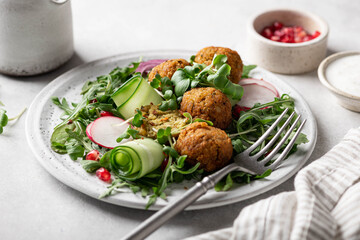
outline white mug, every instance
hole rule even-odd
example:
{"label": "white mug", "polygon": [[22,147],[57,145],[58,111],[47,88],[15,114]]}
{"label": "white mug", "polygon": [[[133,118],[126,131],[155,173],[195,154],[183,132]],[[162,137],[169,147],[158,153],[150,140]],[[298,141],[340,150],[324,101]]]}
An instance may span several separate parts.
{"label": "white mug", "polygon": [[70,1],[64,0],[1,0],[0,9],[0,73],[18,76],[29,76],[47,72],[58,67],[70,59],[73,54],[73,35],[71,6]]}

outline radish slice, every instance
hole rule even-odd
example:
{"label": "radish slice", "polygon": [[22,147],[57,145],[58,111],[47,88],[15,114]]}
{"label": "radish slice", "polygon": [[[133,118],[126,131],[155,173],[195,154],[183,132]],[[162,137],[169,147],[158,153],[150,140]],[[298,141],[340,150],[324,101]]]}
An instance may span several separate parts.
{"label": "radish slice", "polygon": [[274,98],[278,96],[273,92],[273,91],[266,87],[262,85],[256,84],[252,83],[254,84],[250,84],[242,85],[242,86],[244,90],[244,94],[240,102],[238,102],[238,105],[245,108],[251,108],[253,107],[255,103],[259,103],[263,104],[269,102],[274,101]]}
{"label": "radish slice", "polygon": [[87,134],[90,140],[99,145],[103,147],[111,149],[122,144],[123,143],[128,141],[131,139],[125,139],[118,143],[116,140],[121,134],[125,132],[129,125],[129,123],[120,118],[112,116],[101,117],[97,119],[92,123],[88,125],[91,125],[89,134]]}
{"label": "radish slice", "polygon": [[93,122],[92,122],[87,126],[86,130],[86,134],[91,141],[93,141],[93,139],[91,135],[91,132],[90,131],[93,124]]}
{"label": "radish slice", "polygon": [[256,84],[267,88],[272,91],[273,91],[276,97],[280,97],[279,93],[275,87],[271,84],[269,82],[265,81],[262,79],[246,78],[248,79],[242,79],[237,83],[243,86],[245,85],[252,84]]}

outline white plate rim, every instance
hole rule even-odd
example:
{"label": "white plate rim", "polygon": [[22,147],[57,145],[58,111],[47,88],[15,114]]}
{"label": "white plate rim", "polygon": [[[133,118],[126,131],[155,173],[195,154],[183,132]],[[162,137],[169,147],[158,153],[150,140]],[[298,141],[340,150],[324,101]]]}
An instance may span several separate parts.
{"label": "white plate rim", "polygon": [[[38,142],[33,141],[42,137],[41,129],[36,130],[40,123],[40,116],[32,113],[38,113],[46,104],[49,100],[49,95],[57,89],[59,84],[65,79],[85,69],[110,63],[117,61],[133,58],[141,56],[148,57],[155,55],[170,55],[177,56],[188,55],[189,57],[197,51],[181,50],[152,50],[150,51],[142,51],[125,53],[109,57],[104,58],[80,65],[61,75],[52,81],[40,91],[31,104],[26,119],[25,130],[28,143],[38,162],[52,175],[57,179],[68,186],[91,197],[98,199],[99,192],[89,191],[82,183],[82,181],[74,181],[58,171],[58,166],[49,164],[49,152],[54,154],[50,149],[38,148]],[[241,188],[222,193],[211,193],[214,194],[219,194],[227,197],[218,201],[211,199],[206,199],[206,195],[190,206],[185,210],[191,210],[204,209],[226,205],[238,202],[259,195],[276,187],[287,180],[300,170],[307,161],[314,149],[317,138],[317,127],[316,120],[311,111],[310,107],[300,94],[294,89],[275,75],[259,67],[253,71],[270,76],[272,80],[266,79],[264,80],[271,82],[278,88],[280,83],[282,88],[291,91],[291,96],[297,100],[296,105],[301,104],[301,109],[307,118],[307,122],[305,126],[309,128],[308,137],[310,142],[303,146],[306,151],[301,156],[301,161],[299,162],[288,171],[286,176],[271,182],[271,184],[265,182],[262,187],[258,187],[252,191],[242,195],[234,195],[234,191],[241,191]],[[138,202],[133,202],[118,196],[130,196],[126,193],[121,193],[100,200],[117,205],[131,208],[144,209],[147,200],[142,199]],[[166,205],[166,201],[161,200],[149,208],[152,210],[157,210]],[[169,202],[175,201],[176,197],[169,197]],[[102,183],[98,184],[102,186],[106,186]],[[263,180],[258,180],[254,182],[259,182]],[[74,164],[80,164],[75,161]]]}

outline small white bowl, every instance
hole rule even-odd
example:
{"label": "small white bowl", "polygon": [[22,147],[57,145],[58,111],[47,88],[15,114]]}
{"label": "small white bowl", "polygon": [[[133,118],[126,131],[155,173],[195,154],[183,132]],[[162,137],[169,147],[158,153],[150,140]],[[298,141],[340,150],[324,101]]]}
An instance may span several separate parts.
{"label": "small white bowl", "polygon": [[[351,56],[360,56],[360,52],[352,51],[349,51],[345,52],[340,52],[332,55],[323,60],[320,65],[318,69],[318,77],[322,84],[330,90],[337,98],[339,104],[344,107],[348,109],[353,111],[360,112],[360,96],[355,96],[352,94],[340,89],[330,82],[329,79],[330,76],[327,76],[327,72],[326,70],[327,70],[330,64],[337,60],[343,59],[344,57]],[[353,69],[358,70],[359,66],[357,66]],[[342,81],[346,81],[348,79],[342,79]],[[328,73],[329,74],[331,74],[331,72]]]}
{"label": "small white bowl", "polygon": [[[325,58],[327,50],[327,40],[329,31],[327,23],[322,19],[316,15],[305,11],[301,11],[293,9],[277,9],[261,13],[255,16],[249,21],[248,28],[247,48],[248,46],[247,60],[252,63],[256,64],[273,72],[288,74],[298,74],[308,72],[316,69],[319,65],[321,61]],[[259,33],[267,26],[271,25],[276,21],[282,22],[286,26],[301,26],[310,33],[314,33],[316,31],[320,31],[320,36],[312,40],[300,43],[285,43],[273,41],[264,37]]]}

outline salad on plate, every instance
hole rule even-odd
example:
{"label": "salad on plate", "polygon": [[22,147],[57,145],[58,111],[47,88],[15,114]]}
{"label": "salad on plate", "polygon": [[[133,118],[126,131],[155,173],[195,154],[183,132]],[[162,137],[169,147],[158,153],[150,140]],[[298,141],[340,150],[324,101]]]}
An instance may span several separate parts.
{"label": "salad on plate", "polygon": [[[250,78],[249,73],[257,66],[251,65],[245,66],[237,52],[224,47],[207,47],[202,49],[188,60],[182,59],[155,59],[144,62],[132,62],[126,67],[116,68],[108,74],[86,82],[82,88],[80,102],[69,103],[65,98],[53,97],[52,102],[63,110],[60,123],[55,127],[50,140],[52,150],[59,154],[68,154],[71,159],[80,163],[84,170],[109,184],[99,197],[103,198],[127,189],[147,199],[147,208],[154,204],[159,197],[165,199],[172,192],[168,190],[168,185],[190,180],[200,180],[205,176],[231,163],[233,156],[243,151],[256,141],[278,117],[286,107],[290,109],[283,121],[295,110],[295,101],[287,94],[280,95],[276,88],[266,80]],[[237,183],[248,183],[253,180],[268,176],[272,172],[268,171],[260,176],[255,176],[242,172],[232,172],[215,186],[216,191],[228,191]],[[290,153],[295,152],[299,144],[308,142],[306,135],[300,134]],[[254,150],[253,154],[261,150],[265,144]],[[270,135],[266,141],[270,141],[274,135]]]}

